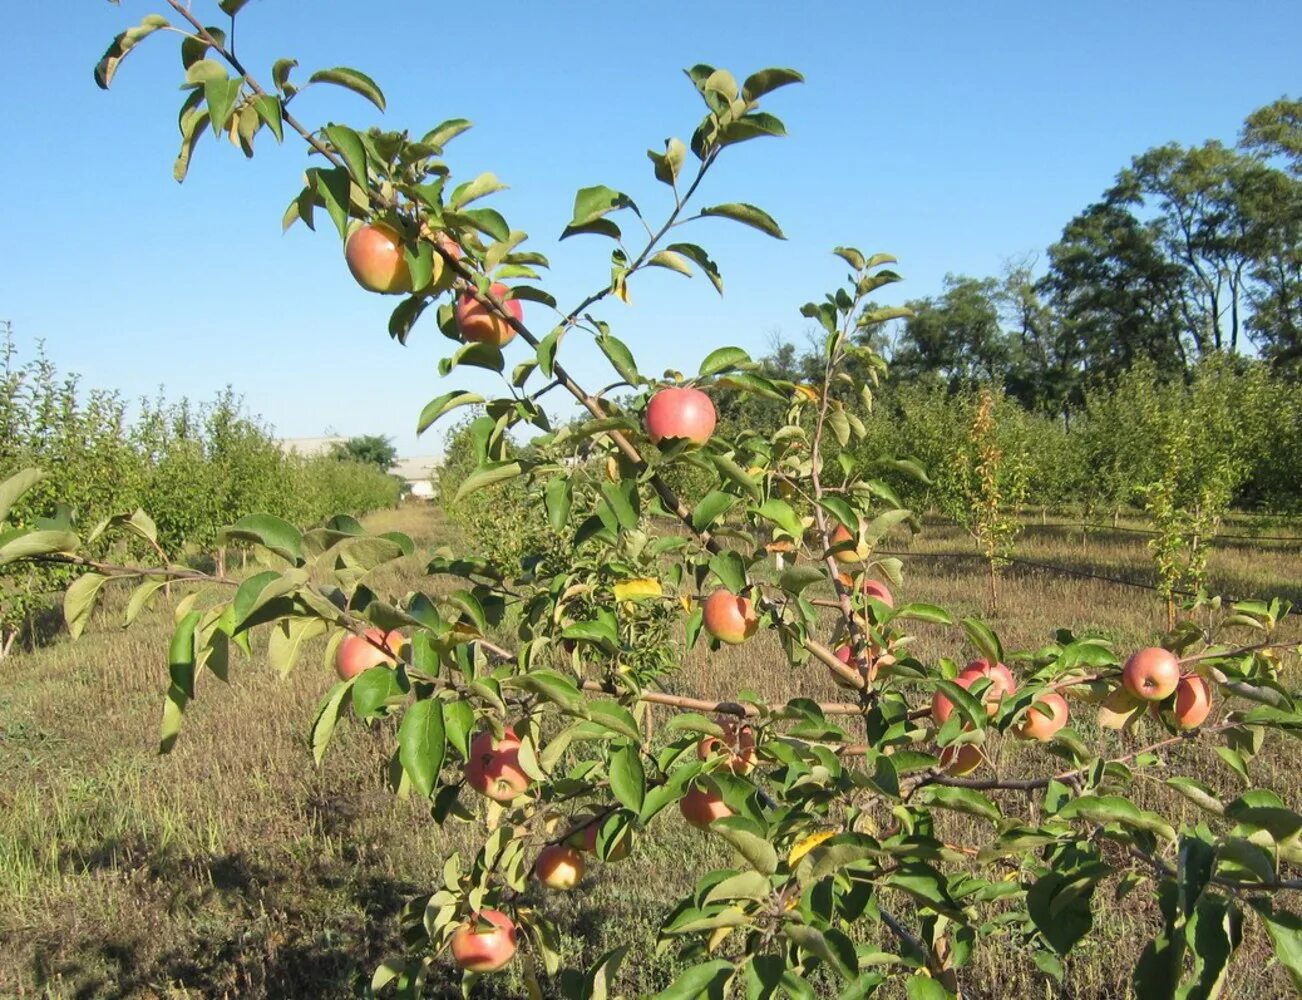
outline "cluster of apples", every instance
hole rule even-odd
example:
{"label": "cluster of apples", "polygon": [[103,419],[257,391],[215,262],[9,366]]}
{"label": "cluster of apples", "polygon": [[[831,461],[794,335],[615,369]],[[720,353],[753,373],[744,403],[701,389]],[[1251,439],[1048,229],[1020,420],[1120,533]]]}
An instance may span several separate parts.
{"label": "cluster of apples", "polygon": [[1114,690],[1101,704],[1098,715],[1099,726],[1119,730],[1136,717],[1138,709],[1146,704],[1151,715],[1165,720],[1177,730],[1188,731],[1195,729],[1205,721],[1211,710],[1211,687],[1204,678],[1194,673],[1182,673],[1179,660],[1174,653],[1159,647],[1149,647],[1138,651],[1129,657],[1123,668],[1121,686]]}
{"label": "cluster of apples", "polygon": [[[433,254],[433,270],[428,284],[421,288],[414,288],[409,266],[405,258],[402,237],[395,228],[385,223],[377,222],[360,226],[351,233],[345,244],[345,260],[355,280],[366,290],[383,294],[409,294],[414,292],[436,296],[451,289],[455,275],[439,253]],[[454,313],[459,333],[466,342],[483,343],[501,347],[515,337],[516,331],[506,320],[470,294],[462,293],[457,300]],[[518,321],[523,320],[523,307],[519,300],[507,298],[510,290],[505,284],[493,283],[490,289],[492,295],[502,301],[506,310]],[[461,259],[462,251],[453,240],[441,235],[436,242],[452,258]]]}

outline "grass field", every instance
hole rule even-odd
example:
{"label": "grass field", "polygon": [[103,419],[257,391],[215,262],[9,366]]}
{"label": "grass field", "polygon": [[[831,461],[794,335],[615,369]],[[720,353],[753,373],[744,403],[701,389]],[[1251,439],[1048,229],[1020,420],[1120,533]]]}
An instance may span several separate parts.
{"label": "grass field", "polygon": [[[173,755],[155,755],[169,619],[159,609],[128,633],[116,628],[121,601],[100,610],[87,636],[0,661],[0,997],[345,997],[359,995],[376,961],[397,949],[396,912],[402,903],[436,878],[443,856],[471,833],[437,827],[417,802],[395,800],[379,777],[393,739],[392,726],[343,726],[321,769],[314,768],[305,740],[314,706],[334,678],[313,654],[284,682],[258,661],[236,663],[231,687],[206,682]],[[627,940],[648,957],[661,907],[688,886],[688,872],[729,863],[728,853],[666,812],[623,863],[595,867],[584,892],[548,902],[566,930],[565,951],[577,963]],[[999,945],[979,949],[963,978],[968,997],[1117,997],[1127,995],[1127,978],[1156,911],[1136,892],[1117,904],[1107,884],[1095,896],[1095,935],[1073,955],[1064,992],[1035,969],[1026,956]],[[1100,630],[1124,648],[1154,639],[1165,613],[1152,592],[1015,565],[1007,573],[995,623],[1009,649],[1042,644],[1053,626]],[[832,696],[833,687],[819,672],[793,672],[764,637],[715,655],[698,646],[674,681],[678,691],[724,696],[748,687],[769,698]],[[960,614],[983,611],[985,580],[980,563],[936,555],[967,550],[954,529],[930,528],[909,546],[903,598],[941,604]],[[1065,526],[1030,524],[1017,549],[1024,558],[1147,583],[1152,578],[1142,536],[1098,531],[1085,544]],[[1302,603],[1302,545],[1230,542],[1218,547],[1211,563],[1215,589],[1240,596],[1282,594]],[[1292,991],[1253,923],[1232,967],[1232,996],[1273,998]],[[1275,788],[1294,805],[1302,798],[1302,752],[1277,736],[1251,767],[1256,785]],[[410,531],[424,548],[447,537],[436,512],[415,506],[373,517],[371,527]],[[671,959],[646,957],[626,964],[619,991],[629,998],[656,992],[670,977]],[[1179,751],[1186,768],[1224,793],[1235,793],[1239,780],[1196,741]],[[1154,779],[1136,785],[1140,803],[1192,821],[1192,811]],[[916,648],[924,657],[965,655],[954,632],[922,626]],[[423,561],[417,556],[376,583],[399,593],[417,586]],[[502,975],[477,996],[523,996],[518,981]],[[949,833],[977,838],[989,830],[957,822]],[[1084,714],[1076,722],[1086,740],[1104,740]],[[1005,748],[1000,764],[1016,769],[1018,748]],[[1109,747],[1137,738],[1108,734]]]}

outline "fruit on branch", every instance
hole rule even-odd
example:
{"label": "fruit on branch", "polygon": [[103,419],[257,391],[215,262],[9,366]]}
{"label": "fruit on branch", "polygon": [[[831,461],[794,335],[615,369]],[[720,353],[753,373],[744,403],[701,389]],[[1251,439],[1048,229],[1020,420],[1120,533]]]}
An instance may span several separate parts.
{"label": "fruit on branch", "polygon": [[864,522],[860,522],[858,535],[853,534],[842,524],[838,524],[835,530],[831,533],[829,546],[836,560],[843,563],[850,563],[861,562],[867,559],[871,552],[871,547],[867,541],[863,539]]}
{"label": "fruit on branch", "polygon": [[[455,310],[455,320],[462,338],[467,342],[484,343],[499,347],[503,346],[515,337],[516,331],[502,316],[469,293],[464,293],[458,298]],[[506,311],[518,321],[523,320],[523,307],[520,300],[504,298],[511,291],[506,285],[495,283],[490,286],[491,295],[502,301]]]}
{"label": "fruit on branch", "polygon": [[[1069,709],[1066,699],[1058,692],[1047,692],[1036,696],[1035,700],[1016,730],[1016,734],[1020,739],[1046,742],[1065,726],[1068,720]],[[1048,713],[1043,712],[1035,705],[1042,705],[1048,709]]]}
{"label": "fruit on branch", "polygon": [[1177,685],[1173,710],[1174,724],[1181,730],[1195,729],[1205,721],[1211,709],[1211,692],[1210,687],[1205,679],[1195,674],[1182,676]]}
{"label": "fruit on branch", "polygon": [[369,291],[385,294],[403,294],[411,291],[411,275],[404,257],[402,238],[394,228],[384,223],[370,223],[357,228],[348,238],[345,245],[345,260],[354,278],[361,286]]}
{"label": "fruit on branch", "polygon": [[1129,657],[1123,668],[1122,679],[1125,688],[1135,697],[1148,701],[1163,701],[1175,691],[1180,679],[1179,661],[1173,653],[1160,647],[1149,647],[1138,651]]}
{"label": "fruit on branch", "polygon": [[[335,661],[336,674],[343,680],[350,680],[370,668],[382,665],[391,666],[396,665],[404,640],[403,634],[395,630],[387,633],[378,628],[369,628],[362,635],[350,634],[344,637],[336,650]],[[379,646],[387,647],[388,653],[383,650]]]}
{"label": "fruit on branch", "polygon": [[[462,970],[480,973],[497,971],[507,964],[515,954],[517,947],[517,933],[514,923],[506,914],[494,909],[485,909],[462,923],[452,935],[451,949],[454,960]],[[480,926],[486,922],[492,928]]]}
{"label": "fruit on branch", "polygon": [[[988,717],[995,715],[1004,697],[1015,693],[1016,683],[1010,670],[1003,663],[990,664],[985,658],[972,661],[954,678],[954,682],[965,689],[970,689],[979,678],[988,677],[991,681],[982,696]],[[953,711],[953,702],[939,690],[933,696],[931,713],[934,723],[938,726],[943,724]]]}
{"label": "fruit on branch", "polygon": [[573,847],[565,844],[553,844],[544,848],[539,854],[535,864],[535,875],[544,886],[558,890],[569,890],[574,888],[583,877],[586,865],[583,855]]}
{"label": "fruit on branch", "polygon": [[[861,674],[863,670],[860,664],[855,660],[853,650],[850,645],[842,645],[835,650],[834,654],[842,663]],[[867,680],[871,682],[875,681],[878,670],[877,655],[881,652],[874,642],[869,648],[865,655],[868,661]],[[833,680],[838,686],[853,690],[860,690],[836,672],[832,672]]]}
{"label": "fruit on branch", "polygon": [[680,801],[679,806],[681,813],[688,823],[700,829],[707,829],[714,820],[734,815],[733,811],[726,805],[721,794],[713,784],[699,784],[692,786]]}
{"label": "fruit on branch", "polygon": [[502,740],[496,740],[490,730],[483,730],[475,736],[470,745],[470,754],[466,767],[466,779],[470,787],[491,799],[504,802],[512,800],[528,788],[530,780],[519,764],[520,741],[512,729],[506,728]]}
{"label": "fruit on branch", "polygon": [[943,749],[940,755],[940,768],[952,776],[963,776],[971,773],[979,767],[985,757],[977,744],[966,743],[955,746],[950,746]]}
{"label": "fruit on branch", "polygon": [[708,395],[694,387],[671,386],[659,390],[651,398],[647,406],[645,420],[647,434],[653,443],[658,444],[667,439],[685,439],[699,446],[707,442],[715,429],[717,418],[715,407]]}
{"label": "fruit on branch", "polygon": [[752,602],[725,589],[720,589],[711,594],[704,604],[703,613],[703,625],[711,635],[720,641],[729,644],[740,644],[757,632],[759,619]]}
{"label": "fruit on branch", "polygon": [[[429,282],[425,286],[412,290],[428,295],[437,296],[449,290],[455,281],[456,274],[452,268],[447,265],[443,256],[435,251],[432,258],[432,269]],[[435,243],[453,259],[460,260],[464,254],[459,245],[445,233],[440,232],[435,237]]]}
{"label": "fruit on branch", "polygon": [[[595,821],[569,839],[568,844],[597,857],[598,840],[600,821]],[[632,835],[626,831],[613,847],[605,860],[609,862],[616,862],[621,861],[628,857],[631,849]]]}
{"label": "fruit on branch", "polygon": [[1107,729],[1120,730],[1132,719],[1136,709],[1144,702],[1135,698],[1125,686],[1119,686],[1108,695],[1099,706],[1097,719],[1099,727]]}
{"label": "fruit on branch", "polygon": [[894,607],[892,594],[884,583],[864,576],[860,581],[859,588],[864,597],[877,599],[889,607]]}
{"label": "fruit on branch", "polygon": [[742,775],[749,773],[754,768],[756,760],[755,748],[756,742],[753,728],[734,720],[719,720],[719,724],[723,730],[723,737],[705,736],[698,742],[698,755],[701,760],[708,760],[717,755],[726,755],[725,767],[735,774]]}

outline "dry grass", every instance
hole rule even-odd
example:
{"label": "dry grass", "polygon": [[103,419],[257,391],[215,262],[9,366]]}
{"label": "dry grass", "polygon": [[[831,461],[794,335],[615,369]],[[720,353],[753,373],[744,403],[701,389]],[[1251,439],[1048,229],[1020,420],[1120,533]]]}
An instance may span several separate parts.
{"label": "dry grass", "polygon": [[[117,629],[109,606],[80,644],[61,642],[0,664],[0,997],[341,997],[359,995],[376,961],[397,948],[396,913],[405,898],[433,881],[447,851],[470,842],[472,830],[441,831],[417,803],[395,800],[378,777],[392,741],[391,726],[343,726],[322,768],[314,769],[304,740],[315,703],[333,679],[314,655],[283,682],[260,662],[240,663],[230,688],[207,682],[175,753],[162,759],[153,752],[165,670],[166,618],[157,612],[128,633]],[[583,894],[548,902],[566,929],[565,950],[578,961],[625,941],[651,942],[658,914],[688,883],[681,869],[702,870],[729,860],[719,845],[667,817],[657,820],[630,860],[597,869]],[[1099,630],[1126,647],[1155,637],[1163,611],[1152,593],[1016,567],[1006,574],[995,624],[1010,648],[1040,645],[1054,626]],[[1071,960],[1065,994],[1005,945],[979,948],[965,979],[970,996],[1124,997],[1128,974],[1155,914],[1138,892],[1117,905],[1104,885],[1095,900],[1097,934]],[[720,697],[748,688],[767,698],[832,695],[833,687],[819,672],[791,672],[772,643],[762,639],[712,655],[701,646],[686,660],[675,687]],[[962,614],[983,611],[984,580],[978,563],[936,555],[966,549],[953,529],[931,528],[910,547],[902,598],[942,604]],[[1150,576],[1141,536],[1094,533],[1085,547],[1063,527],[1030,526],[1018,549],[1027,558],[1146,582]],[[1212,563],[1215,589],[1238,594],[1284,594],[1302,601],[1302,562],[1297,545],[1219,547]],[[1235,996],[1287,996],[1289,987],[1252,922],[1234,967]],[[1252,767],[1256,781],[1297,802],[1301,760],[1296,746],[1276,739]],[[411,507],[375,518],[372,527],[408,529],[426,547],[445,535],[436,514]],[[620,988],[629,997],[653,992],[667,981],[670,959],[647,959],[629,965]],[[1184,749],[1186,769],[1229,794],[1237,781],[1204,746]],[[1138,785],[1140,801],[1188,821],[1197,819],[1157,781]],[[920,628],[917,649],[925,657],[965,654],[952,632]],[[399,593],[417,586],[422,559],[416,556],[378,583]],[[500,976],[482,996],[519,996],[519,983]],[[946,834],[981,839],[989,829],[952,820]],[[1085,721],[1082,735],[1115,748],[1120,736],[1103,737]],[[1020,748],[1005,747],[999,765],[1016,770]],[[1009,809],[1027,809],[1025,799],[1009,799]]]}

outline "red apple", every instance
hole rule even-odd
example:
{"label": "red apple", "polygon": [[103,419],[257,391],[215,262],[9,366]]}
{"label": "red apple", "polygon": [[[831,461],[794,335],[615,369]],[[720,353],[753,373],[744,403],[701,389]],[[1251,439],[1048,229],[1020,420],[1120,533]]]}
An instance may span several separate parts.
{"label": "red apple", "polygon": [[560,890],[569,890],[574,888],[583,877],[586,865],[583,855],[573,847],[563,844],[553,844],[544,848],[539,854],[535,864],[535,874],[540,882],[548,888]]}
{"label": "red apple", "polygon": [[[593,822],[582,830],[579,834],[571,838],[571,842],[577,841],[580,849],[592,855],[597,855],[597,845],[600,822]],[[619,840],[606,860],[610,862],[618,862],[628,857],[631,849],[632,835],[626,832],[624,836]]]}
{"label": "red apple", "polygon": [[[335,669],[341,679],[348,680],[373,667],[383,665],[391,666],[395,665],[405,639],[399,631],[386,632],[377,628],[368,628],[363,635],[352,634],[345,636],[336,650]],[[376,646],[377,642],[389,650],[388,654]]]}
{"label": "red apple", "polygon": [[[855,660],[851,645],[843,645],[834,650],[834,655],[843,663],[852,669],[862,673],[862,667]],[[878,670],[876,654],[879,650],[871,645],[867,654],[868,668],[867,681],[875,681]],[[850,682],[843,678],[839,674],[833,673],[833,680],[838,686],[856,690]]]}
{"label": "red apple", "polygon": [[[458,298],[455,310],[455,317],[458,329],[465,342],[487,343],[501,348],[517,335],[515,329],[495,311],[468,293],[464,293]],[[495,283],[489,288],[493,296],[503,301],[506,311],[518,321],[523,320],[523,307],[520,300],[503,298],[511,291],[506,285]]]}
{"label": "red apple", "polygon": [[[1032,706],[1025,715],[1016,730],[1016,735],[1022,739],[1046,742],[1067,724],[1069,711],[1068,703],[1062,695],[1056,692],[1047,692],[1036,696]],[[1048,715],[1034,706],[1041,703],[1049,710]]]}
{"label": "red apple", "polygon": [[[995,715],[1003,698],[1015,692],[1016,683],[1010,670],[1000,662],[992,667],[986,659],[979,659],[971,662],[954,678],[955,682],[965,689],[970,688],[979,677],[989,677],[991,682],[984,694],[984,702],[988,716]],[[932,697],[932,716],[936,725],[940,726],[949,718],[953,708],[951,700],[938,690]]]}
{"label": "red apple", "polygon": [[[854,535],[842,524],[838,524],[830,537],[829,548],[835,549],[833,554],[836,560],[843,563],[849,563],[860,562],[868,558],[871,552],[871,546],[864,540],[857,540],[858,536]],[[863,524],[860,524],[860,535],[862,534]]]}
{"label": "red apple", "polygon": [[653,443],[660,444],[664,439],[684,438],[699,446],[705,444],[713,433],[717,420],[716,410],[708,395],[695,387],[667,387],[659,390],[651,398],[647,406],[645,420],[647,434]]}
{"label": "red apple", "polygon": [[[452,935],[451,944],[452,955],[458,966],[465,970],[478,973],[492,972],[502,968],[510,961],[517,949],[517,933],[514,923],[507,915],[498,910],[486,909],[462,923]],[[480,927],[482,921],[492,925],[491,929]]]}
{"label": "red apple", "polygon": [[679,805],[681,813],[688,823],[700,829],[706,829],[714,820],[734,815],[732,811],[723,800],[722,796],[714,786],[693,785],[680,801]]}
{"label": "red apple", "polygon": [[758,617],[750,600],[736,595],[725,589],[720,589],[711,594],[704,604],[703,613],[703,625],[709,633],[722,642],[729,644],[739,644],[752,636],[758,628]]}
{"label": "red apple", "polygon": [[955,776],[963,776],[971,773],[979,767],[985,757],[978,745],[968,743],[944,748],[940,756],[940,767],[949,774]]}
{"label": "red apple", "polygon": [[513,730],[507,728],[501,741],[495,741],[490,730],[483,730],[476,735],[470,745],[470,755],[466,765],[466,781],[473,789],[494,800],[506,802],[521,794],[529,787],[530,779],[519,766],[519,752],[520,742]]}
{"label": "red apple", "polygon": [[879,581],[863,576],[860,581],[859,588],[865,598],[875,598],[887,606],[893,608],[893,598],[887,586]]}
{"label": "red apple", "polygon": [[387,294],[403,294],[411,291],[411,276],[405,259],[401,236],[393,227],[383,223],[371,223],[358,228],[348,238],[345,245],[345,260],[356,281],[366,290]]}
{"label": "red apple", "polygon": [[727,760],[725,766],[735,774],[744,775],[754,769],[756,759],[754,730],[749,725],[741,725],[735,720],[718,720],[723,732],[722,737],[706,736],[698,742],[698,755],[701,760],[707,760],[716,755],[727,755]]}
{"label": "red apple", "polygon": [[1163,701],[1175,691],[1180,679],[1179,661],[1173,653],[1160,647],[1149,647],[1132,654],[1123,666],[1122,681],[1125,687],[1135,697],[1148,701]]}
{"label": "red apple", "polygon": [[1206,720],[1211,708],[1211,694],[1210,687],[1204,678],[1194,674],[1183,676],[1178,682],[1175,693],[1174,720],[1177,727],[1183,730],[1190,730],[1198,727]]}

